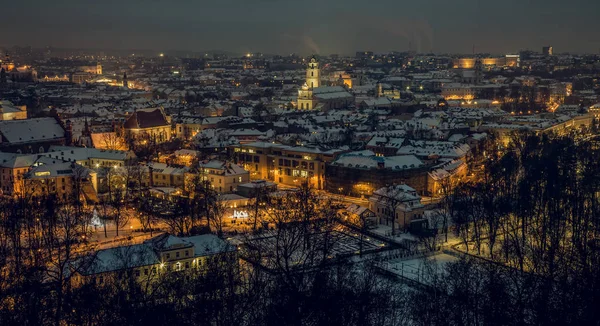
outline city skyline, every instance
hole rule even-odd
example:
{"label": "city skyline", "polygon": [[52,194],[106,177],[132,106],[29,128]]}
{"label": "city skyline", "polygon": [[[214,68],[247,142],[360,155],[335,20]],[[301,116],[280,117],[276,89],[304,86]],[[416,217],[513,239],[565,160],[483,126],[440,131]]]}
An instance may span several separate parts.
{"label": "city skyline", "polygon": [[[512,53],[522,50],[539,50],[542,46],[553,45],[557,53],[599,53],[600,39],[594,32],[600,25],[593,16],[600,8],[600,4],[578,0],[568,3],[556,1],[505,2],[499,8],[497,4],[466,0],[459,4],[436,0],[417,3],[382,1],[375,5],[360,1],[348,1],[342,4],[310,1],[299,3],[288,1],[246,1],[230,0],[207,4],[179,1],[175,4],[157,0],[152,6],[138,1],[119,3],[113,1],[85,4],[72,1],[53,3],[31,0],[16,3],[5,9],[5,17],[0,23],[0,44],[5,45],[28,45],[40,47],[49,45],[62,48],[143,49],[162,51],[224,51],[240,53],[255,52],[278,54],[290,53],[325,55],[335,53],[346,55],[363,50],[383,52],[412,50],[421,53],[472,53],[474,46],[476,53]],[[28,20],[25,24],[22,17],[26,12]]]}

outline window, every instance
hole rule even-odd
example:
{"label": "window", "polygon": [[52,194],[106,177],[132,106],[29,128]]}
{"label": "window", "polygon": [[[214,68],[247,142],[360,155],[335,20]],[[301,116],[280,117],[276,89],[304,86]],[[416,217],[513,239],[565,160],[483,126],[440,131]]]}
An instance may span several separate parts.
{"label": "window", "polygon": [[189,255],[189,251],[187,250],[185,250],[185,256],[188,257]]}
{"label": "window", "polygon": [[180,257],[180,253],[178,250],[176,253],[176,258],[179,258]]}
{"label": "window", "polygon": [[145,268],[144,271],[144,275],[148,275],[149,270],[147,269],[149,268]]}
{"label": "window", "polygon": [[297,170],[293,170],[293,176],[296,177],[300,177],[304,178],[308,177],[308,173],[307,171]]}
{"label": "window", "polygon": [[260,157],[258,156],[254,156],[254,163],[260,163]]}
{"label": "window", "polygon": [[135,276],[138,277],[140,276],[140,271],[141,270],[137,269],[135,271]]}
{"label": "window", "polygon": [[239,177],[238,180],[240,184],[242,181],[242,177]]}
{"label": "window", "polygon": [[187,270],[190,266],[189,267],[189,262],[186,261],[185,263],[185,267]]}
{"label": "window", "polygon": [[170,254],[168,253],[167,252],[166,257],[167,260],[170,259]]}
{"label": "window", "polygon": [[279,159],[278,161],[280,166],[284,165],[283,164],[283,159]]}
{"label": "window", "polygon": [[310,170],[314,170],[314,163],[310,162],[312,163],[309,163],[309,168]]}

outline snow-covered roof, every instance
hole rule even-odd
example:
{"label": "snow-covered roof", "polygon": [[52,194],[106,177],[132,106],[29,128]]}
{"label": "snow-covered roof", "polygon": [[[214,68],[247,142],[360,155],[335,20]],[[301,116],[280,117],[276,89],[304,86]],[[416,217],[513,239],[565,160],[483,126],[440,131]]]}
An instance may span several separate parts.
{"label": "snow-covered roof", "polygon": [[12,144],[28,143],[35,142],[46,141],[63,138],[65,137],[65,131],[55,118],[35,118],[33,119],[0,121],[0,133],[3,137],[3,140]]}

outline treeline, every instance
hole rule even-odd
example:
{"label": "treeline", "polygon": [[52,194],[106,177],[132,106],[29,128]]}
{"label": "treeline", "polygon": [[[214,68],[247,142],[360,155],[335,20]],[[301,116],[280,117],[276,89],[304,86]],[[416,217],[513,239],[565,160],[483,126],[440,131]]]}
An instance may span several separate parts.
{"label": "treeline", "polygon": [[593,141],[576,142],[571,138],[526,133],[515,135],[506,151],[500,153],[497,148],[486,151],[487,159],[480,179],[459,185],[448,199],[450,203],[448,212],[453,220],[456,233],[463,242],[457,248],[465,253],[479,257],[452,265],[445,271],[445,276],[438,279],[437,291],[421,294],[423,325],[454,324],[458,325],[517,324],[548,325],[583,325],[600,323],[598,309],[600,302],[600,151]]}
{"label": "treeline", "polygon": [[[164,272],[151,282],[140,282],[131,268],[140,256],[133,252],[119,256],[117,271],[74,283],[71,277],[89,265],[76,263],[96,259],[88,241],[91,231],[90,222],[95,214],[76,199],[79,195],[62,201],[52,197],[0,201],[0,325],[7,325],[315,325],[403,325],[409,320],[408,309],[410,293],[395,281],[377,275],[373,262],[365,260],[358,263],[336,256],[335,211],[331,204],[307,188],[296,192],[259,201],[261,218],[277,225],[276,229],[247,237],[239,248],[239,256],[258,262],[259,266],[237,259],[222,259],[220,255],[210,259],[200,272],[191,269],[178,272]],[[202,215],[200,208],[195,214]]]}

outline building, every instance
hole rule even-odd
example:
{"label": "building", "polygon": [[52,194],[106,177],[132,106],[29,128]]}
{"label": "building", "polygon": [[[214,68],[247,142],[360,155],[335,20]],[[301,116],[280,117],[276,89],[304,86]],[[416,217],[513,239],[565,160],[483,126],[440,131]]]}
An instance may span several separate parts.
{"label": "building", "polygon": [[135,154],[130,151],[106,150],[91,148],[64,146],[51,146],[47,153],[40,154],[50,158],[58,159],[70,162],[74,162],[85,167],[94,169],[103,168],[112,168],[125,166],[129,160],[135,158]]}
{"label": "building", "polygon": [[300,186],[303,182],[307,182],[316,189],[324,189],[325,185],[325,163],[332,161],[337,154],[341,153],[341,150],[336,150],[322,151],[318,149],[301,146],[291,146],[262,142],[256,142],[252,143],[231,146],[236,162],[243,166],[245,170],[250,171],[250,178],[254,180],[269,180],[281,184],[296,187]]}
{"label": "building", "polygon": [[142,185],[152,187],[177,188],[183,188],[186,173],[190,170],[186,167],[182,168],[178,167],[170,166],[164,163],[151,162],[142,167],[143,175]]}
{"label": "building", "polygon": [[542,54],[546,56],[552,56],[553,54],[553,47],[551,46],[544,46],[542,49]]}
{"label": "building", "polygon": [[381,188],[375,191],[369,199],[369,209],[377,215],[378,219],[378,223],[383,225],[392,226],[392,222],[395,223],[394,228],[408,228],[411,222],[417,219],[422,219],[424,215],[424,206],[421,202],[421,197],[418,195],[416,190],[405,184],[400,184]]}
{"label": "building", "polygon": [[10,58],[9,54],[7,52],[4,59],[0,59],[0,70],[3,69],[7,72],[9,72],[15,69],[15,65],[13,61]]}
{"label": "building", "polygon": [[466,163],[461,160],[452,160],[443,163],[431,169],[431,170],[428,174],[428,180],[427,193],[435,197],[443,196],[450,193],[457,184],[466,177],[468,171]]}
{"label": "building", "polygon": [[[480,58],[482,66],[487,68],[498,67],[520,67],[520,55],[514,54],[508,54],[503,57],[494,57]],[[453,64],[453,69],[474,69],[478,58],[474,57],[469,57],[465,58],[460,58],[454,59]]]}
{"label": "building", "polygon": [[141,142],[147,141],[148,142],[162,143],[171,140],[171,118],[165,114],[163,107],[158,108],[140,109],[135,111],[126,121],[124,125],[125,135],[128,138]]}
{"label": "building", "polygon": [[377,215],[372,211],[369,208],[355,204],[349,204],[338,212],[338,215],[340,219],[347,223],[350,223],[355,226],[359,228],[369,228],[375,226],[378,222]]}
{"label": "building", "polygon": [[[231,193],[237,191],[238,186],[249,182],[250,180],[249,172],[243,169],[241,166],[227,162],[214,160],[213,161],[201,162],[198,167],[198,175],[202,181],[209,181],[211,188],[220,193]],[[188,173],[186,176],[186,182],[194,183],[195,173]]]}
{"label": "building", "polygon": [[476,97],[477,91],[475,85],[470,84],[454,83],[447,83],[442,86],[442,95],[445,100],[472,100]]}
{"label": "building", "polygon": [[4,121],[9,120],[22,120],[27,119],[27,108],[25,105],[17,106],[9,101],[0,101],[0,120]]}
{"label": "building", "polygon": [[306,85],[311,89],[317,88],[321,86],[321,79],[320,72],[319,63],[314,56],[310,59],[310,60],[307,67],[306,76]]}
{"label": "building", "polygon": [[400,99],[401,98],[401,94],[400,89],[397,88],[392,85],[380,83],[377,83],[377,97],[380,98]]}
{"label": "building", "polygon": [[0,189],[2,194],[6,196],[15,196],[24,194],[24,177],[39,159],[49,164],[57,161],[45,157],[41,157],[37,154],[26,155],[0,152]]}
{"label": "building", "polygon": [[167,234],[163,234],[135,245],[116,247],[97,251],[94,255],[75,260],[69,264],[71,281],[74,286],[93,283],[103,285],[112,277],[120,277],[129,276],[141,283],[151,282],[158,279],[161,274],[169,272],[205,272],[213,262],[227,261],[236,262],[236,247],[212,234],[208,234],[188,237],[178,237]]}
{"label": "building", "polygon": [[0,150],[8,152],[21,153],[44,153],[53,145],[65,145],[67,138],[67,133],[61,124],[55,118],[37,118],[33,119],[0,121]]}
{"label": "building", "polygon": [[315,57],[312,57],[308,64],[306,74],[306,81],[298,91],[297,104],[297,108],[300,110],[312,110],[316,109],[327,110],[347,107],[354,102],[354,96],[347,91],[345,87],[341,86],[321,86],[321,80],[319,64]]}
{"label": "building", "polygon": [[196,117],[183,117],[178,120],[175,125],[175,134],[177,138],[184,140],[190,140],[200,132],[202,128],[202,118]]}
{"label": "building", "polygon": [[392,156],[385,157],[377,156],[372,151],[363,151],[343,154],[326,166],[326,170],[325,177],[327,181],[325,188],[328,192],[358,197],[368,197],[377,189],[394,184],[407,184],[414,188],[420,193],[427,193],[428,175],[429,170],[425,164],[414,155]]}
{"label": "building", "polygon": [[54,195],[58,198],[66,200],[76,194],[89,203],[98,203],[97,193],[98,185],[96,172],[73,162],[58,162],[49,164],[42,164],[32,167],[27,173],[23,175],[24,187],[23,191],[29,196],[36,196],[34,197]]}
{"label": "building", "polygon": [[345,87],[341,86],[321,86],[321,87],[313,89],[313,98],[316,104],[315,108],[323,111],[327,111],[333,109],[342,109],[354,104],[355,100],[353,95],[347,91]]}

